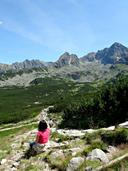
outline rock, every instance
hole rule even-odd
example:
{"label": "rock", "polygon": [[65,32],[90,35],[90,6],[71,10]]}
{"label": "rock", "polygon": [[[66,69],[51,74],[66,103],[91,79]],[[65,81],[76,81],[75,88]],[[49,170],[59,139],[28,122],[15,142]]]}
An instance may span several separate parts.
{"label": "rock", "polygon": [[84,158],[80,157],[75,157],[71,159],[69,164],[68,165],[67,169],[65,170],[68,171],[74,171],[78,169],[80,165],[84,162]]}
{"label": "rock", "polygon": [[107,151],[108,153],[112,154],[117,152],[118,150],[116,147],[112,146],[108,146]]}
{"label": "rock", "polygon": [[85,168],[85,171],[95,171],[92,169],[93,168],[89,166]]}
{"label": "rock", "polygon": [[75,138],[80,137],[85,135],[85,133],[79,130],[66,130],[61,129],[57,130],[58,133],[64,135],[65,135],[73,137],[77,137]]}
{"label": "rock", "polygon": [[37,101],[35,102],[33,103],[35,104],[41,104]]}
{"label": "rock", "polygon": [[128,62],[128,57],[127,59],[128,53],[128,48],[119,43],[116,42],[113,44],[108,48],[106,48],[102,50],[98,50],[98,51],[95,56],[96,59],[100,61],[101,61],[102,64],[118,64],[120,63],[125,64],[123,63],[127,64]]}
{"label": "rock", "polygon": [[115,128],[115,126],[111,126],[107,128],[105,129],[109,131],[116,129]]}
{"label": "rock", "polygon": [[64,150],[64,152],[71,152],[72,156],[75,156],[78,152],[82,152],[84,150],[82,148],[78,147],[74,148]]}
{"label": "rock", "polygon": [[50,147],[54,147],[52,148],[56,147],[59,147],[59,143],[55,142],[51,140],[49,142]]}
{"label": "rock", "polygon": [[1,161],[1,165],[5,164],[7,161],[7,159],[2,159]]}
{"label": "rock", "polygon": [[21,161],[19,160],[23,157],[24,153],[22,152],[18,153],[15,153],[15,155],[11,157],[11,161],[12,160],[16,162]]}
{"label": "rock", "polygon": [[12,171],[16,171],[18,169],[14,167],[13,167],[9,170]]}
{"label": "rock", "polygon": [[50,170],[48,163],[44,163],[44,167],[43,171],[47,171]]}
{"label": "rock", "polygon": [[53,160],[57,158],[58,157],[60,157],[64,158],[64,154],[62,150],[58,150],[54,152],[53,151],[50,155],[50,158]]}
{"label": "rock", "polygon": [[116,147],[112,146],[108,146],[107,151],[107,153],[106,153],[109,160],[110,160],[114,157],[112,156],[118,152],[118,149]]}
{"label": "rock", "polygon": [[118,125],[121,127],[128,128],[128,121],[125,122]]}
{"label": "rock", "polygon": [[42,110],[38,117],[39,122],[40,121],[43,120],[47,120],[47,113],[49,110],[49,108],[46,108]]}
{"label": "rock", "polygon": [[73,54],[68,54],[70,53],[66,52],[65,53],[61,55],[59,59],[54,63],[54,66],[57,68],[61,68],[61,67],[74,65],[75,66],[79,66],[79,57],[78,59],[77,55]]}
{"label": "rock", "polygon": [[56,125],[55,124],[51,119],[48,121],[48,123],[50,127],[50,128]]}
{"label": "rock", "polygon": [[18,167],[19,166],[19,162],[14,162],[13,165],[13,167]]}
{"label": "rock", "polygon": [[18,148],[20,145],[19,143],[13,143],[12,145],[11,143],[11,148],[14,149]]}
{"label": "rock", "polygon": [[85,129],[87,130],[83,130],[82,132],[87,133],[92,133],[96,131],[97,130],[91,129]]}
{"label": "rock", "polygon": [[89,153],[86,159],[89,160],[97,160],[98,159],[104,163],[108,163],[109,161],[109,160],[106,154],[100,149],[93,149],[95,150],[91,150],[93,151]]}

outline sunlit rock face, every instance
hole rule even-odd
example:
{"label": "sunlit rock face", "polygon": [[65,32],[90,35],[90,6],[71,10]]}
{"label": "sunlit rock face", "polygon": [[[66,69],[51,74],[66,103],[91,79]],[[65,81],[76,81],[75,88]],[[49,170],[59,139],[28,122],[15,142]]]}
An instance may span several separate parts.
{"label": "sunlit rock face", "polygon": [[71,55],[67,52],[65,52],[65,53],[61,55],[59,59],[54,63],[54,65],[56,68],[60,68],[67,65],[70,66],[72,65],[77,66],[79,65],[79,58],[76,56],[78,55],[72,54]]}
{"label": "sunlit rock face", "polygon": [[114,43],[113,45],[108,48],[102,49],[104,50],[99,50],[96,54],[96,56],[95,56],[97,60],[100,60],[102,64],[116,64],[120,63],[124,64],[128,64],[128,48],[119,43]]}

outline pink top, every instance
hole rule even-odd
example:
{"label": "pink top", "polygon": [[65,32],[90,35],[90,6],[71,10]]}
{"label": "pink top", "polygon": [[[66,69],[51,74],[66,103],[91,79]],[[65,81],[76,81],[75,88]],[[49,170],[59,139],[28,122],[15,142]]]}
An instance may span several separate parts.
{"label": "pink top", "polygon": [[50,133],[50,128],[48,128],[44,131],[38,131],[37,133],[38,139],[38,143],[43,144],[47,143],[49,139]]}

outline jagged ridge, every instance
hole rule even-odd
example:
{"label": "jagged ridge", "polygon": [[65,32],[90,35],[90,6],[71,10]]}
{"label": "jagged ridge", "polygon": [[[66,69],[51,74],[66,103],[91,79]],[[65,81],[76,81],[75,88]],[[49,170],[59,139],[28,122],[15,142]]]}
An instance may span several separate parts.
{"label": "jagged ridge", "polygon": [[[0,64],[0,78],[2,82],[0,80],[0,86],[11,85],[29,85],[30,82],[35,79],[39,77],[52,76],[57,76],[63,78],[67,78],[79,81],[86,82],[94,81],[100,79],[105,78],[105,79],[109,77],[109,72],[112,72],[112,76],[114,76],[121,72],[117,67],[111,67],[111,65],[122,64],[128,64],[128,48],[119,43],[116,42],[108,48],[106,48],[97,52],[92,52],[82,57],[78,58],[78,56],[74,54],[70,54],[66,52],[60,56],[58,60],[55,62],[43,62],[39,60],[26,60],[23,62],[17,62],[10,65],[2,64]],[[17,74],[21,76],[17,78]],[[23,74],[27,72],[27,75]],[[128,67],[125,67],[125,71],[126,69]]]}

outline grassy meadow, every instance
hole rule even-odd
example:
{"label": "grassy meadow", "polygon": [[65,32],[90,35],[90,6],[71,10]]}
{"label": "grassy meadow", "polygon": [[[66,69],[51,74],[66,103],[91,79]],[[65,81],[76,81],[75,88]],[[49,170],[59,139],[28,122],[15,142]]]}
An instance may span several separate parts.
{"label": "grassy meadow", "polygon": [[38,82],[39,80],[34,80],[36,81],[32,83],[30,87],[8,87],[0,88],[0,124],[10,123],[17,122],[28,119],[28,118],[32,118],[38,114],[43,108],[50,105],[54,105],[57,106],[58,110],[62,110],[72,101],[78,101],[81,97],[81,95],[88,95],[94,89],[89,83],[85,84],[80,84],[74,83],[70,81],[66,81],[61,79],[43,78],[45,79],[40,80],[42,82]]}

